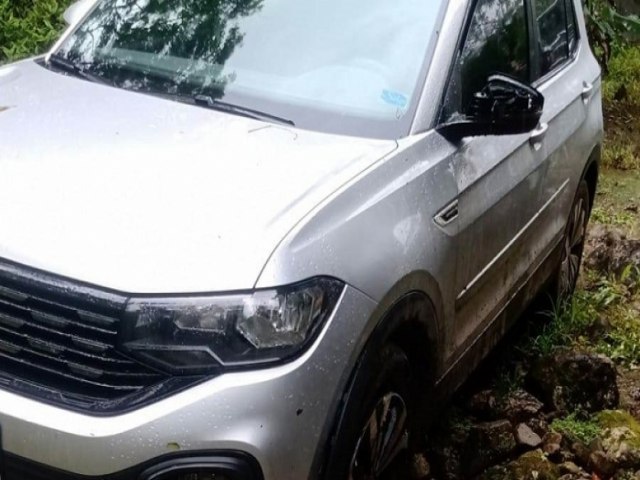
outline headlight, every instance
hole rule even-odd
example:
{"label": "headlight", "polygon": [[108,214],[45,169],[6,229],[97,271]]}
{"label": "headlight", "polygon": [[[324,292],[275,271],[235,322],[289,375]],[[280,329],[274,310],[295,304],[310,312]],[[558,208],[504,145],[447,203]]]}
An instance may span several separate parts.
{"label": "headlight", "polygon": [[297,355],[312,341],[333,310],[343,290],[344,284],[334,279],[318,278],[299,284],[273,290],[257,291],[249,293],[205,297],[133,298],[128,302],[120,340],[120,348],[133,357],[173,374],[188,374],[207,373],[221,367],[237,367],[249,365],[274,363]]}

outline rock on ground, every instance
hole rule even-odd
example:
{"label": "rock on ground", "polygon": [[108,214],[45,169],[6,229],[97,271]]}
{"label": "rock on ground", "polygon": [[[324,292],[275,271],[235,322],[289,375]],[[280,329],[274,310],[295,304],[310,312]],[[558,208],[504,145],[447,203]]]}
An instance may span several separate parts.
{"label": "rock on ground", "polygon": [[488,467],[506,459],[516,448],[516,443],[513,432],[513,427],[508,420],[499,420],[497,421],[476,423],[461,427],[457,425],[448,430],[442,431],[434,443],[434,447],[429,456],[436,478],[455,480],[473,477]]}
{"label": "rock on ground", "polygon": [[535,450],[526,453],[515,460],[503,466],[493,467],[480,476],[478,480],[558,480],[560,477],[560,469],[547,458],[541,450]]}
{"label": "rock on ground", "polygon": [[548,406],[559,412],[568,413],[579,411],[591,413],[603,410],[617,408],[619,403],[619,393],[617,385],[617,374],[615,366],[611,360],[603,356],[566,351],[563,351],[544,357],[535,362],[529,374],[529,379],[533,387],[539,391]]}
{"label": "rock on ground", "polygon": [[640,240],[636,239],[629,239],[621,231],[598,225],[597,225],[590,231],[585,251],[585,265],[602,273],[611,273],[620,274],[630,263],[640,267]]}
{"label": "rock on ground", "polygon": [[530,449],[539,447],[542,443],[542,439],[527,425],[521,422],[516,428],[516,434],[515,434],[517,443],[520,445]]}
{"label": "rock on ground", "polygon": [[626,412],[620,411],[605,411],[597,415],[598,422],[603,430],[601,435],[600,444],[601,450],[607,462],[614,466],[614,471],[619,469],[636,468],[640,469],[640,423]]}

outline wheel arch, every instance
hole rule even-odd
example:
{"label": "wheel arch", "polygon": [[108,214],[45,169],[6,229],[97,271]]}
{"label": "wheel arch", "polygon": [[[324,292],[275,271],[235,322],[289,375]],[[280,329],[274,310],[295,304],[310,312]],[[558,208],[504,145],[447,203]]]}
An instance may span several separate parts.
{"label": "wheel arch", "polygon": [[585,165],[581,178],[587,182],[591,203],[590,208],[592,208],[594,203],[597,191],[600,171],[601,155],[602,147],[599,143],[592,151]]}
{"label": "wheel arch", "polygon": [[392,341],[405,350],[413,366],[422,365],[427,379],[435,381],[435,377],[441,361],[443,327],[441,323],[444,316],[444,307],[439,285],[432,275],[425,271],[413,271],[397,282],[380,301],[371,318],[372,329],[361,352],[360,356],[372,345],[379,345],[387,341]]}
{"label": "wheel arch", "polygon": [[329,458],[334,449],[334,442],[344,418],[346,407],[353,393],[355,379],[366,355],[373,350],[380,348],[388,342],[392,342],[401,348],[408,356],[412,369],[416,369],[427,388],[434,385],[440,361],[441,343],[439,320],[442,314],[442,300],[439,287],[434,278],[426,272],[413,272],[397,282],[381,300],[371,316],[370,323],[370,333],[362,342],[362,346],[357,353],[357,359],[350,374],[343,393],[334,414],[326,444],[319,452],[314,463],[322,468],[316,478],[324,478]]}

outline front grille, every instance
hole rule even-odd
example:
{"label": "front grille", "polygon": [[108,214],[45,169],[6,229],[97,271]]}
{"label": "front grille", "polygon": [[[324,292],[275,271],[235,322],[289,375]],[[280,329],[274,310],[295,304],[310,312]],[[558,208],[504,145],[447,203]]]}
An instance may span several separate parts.
{"label": "front grille", "polygon": [[0,260],[0,386],[78,407],[97,411],[122,403],[123,399],[138,397],[150,386],[159,384],[168,379],[165,375],[126,357],[116,350],[119,321],[127,297],[30,270]]}

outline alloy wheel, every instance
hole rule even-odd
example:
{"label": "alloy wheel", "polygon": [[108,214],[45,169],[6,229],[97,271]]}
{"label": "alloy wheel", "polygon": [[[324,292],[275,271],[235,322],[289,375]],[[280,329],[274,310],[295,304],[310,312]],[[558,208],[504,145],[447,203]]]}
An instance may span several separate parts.
{"label": "alloy wheel", "polygon": [[579,198],[574,205],[570,216],[565,237],[559,275],[559,298],[564,301],[570,296],[575,288],[578,278],[586,234],[586,228],[588,216],[586,200],[583,198]]}
{"label": "alloy wheel", "polygon": [[388,468],[399,453],[408,447],[407,412],[406,403],[399,394],[391,392],[380,399],[368,420],[357,442],[350,466],[349,480],[377,480],[382,478]]}

